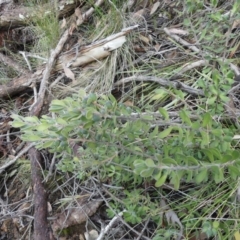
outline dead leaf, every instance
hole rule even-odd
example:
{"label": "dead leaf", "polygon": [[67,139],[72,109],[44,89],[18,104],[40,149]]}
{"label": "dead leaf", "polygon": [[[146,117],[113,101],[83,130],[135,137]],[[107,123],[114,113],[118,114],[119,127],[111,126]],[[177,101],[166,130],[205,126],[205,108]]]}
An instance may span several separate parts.
{"label": "dead leaf", "polygon": [[75,81],[75,77],[73,72],[67,67],[66,66],[65,64],[62,64],[65,75],[73,81]]}
{"label": "dead leaf", "polygon": [[161,199],[160,204],[160,205],[163,210],[165,214],[165,216],[167,220],[168,224],[177,224],[180,228],[180,238],[177,239],[181,239],[181,237],[183,233],[183,226],[179,218],[175,212],[168,206],[164,199]]}
{"label": "dead leaf", "polygon": [[97,239],[99,234],[98,233],[97,231],[93,229],[94,230],[88,231],[90,232],[85,232],[84,235],[86,240],[96,240]]}
{"label": "dead leaf", "polygon": [[18,209],[20,211],[26,212],[26,211],[30,209],[31,205],[31,203],[29,202],[25,202],[27,203],[23,203]]}
{"label": "dead leaf", "polygon": [[52,207],[50,203],[51,202],[47,202],[47,205],[48,213],[52,213]]}
{"label": "dead leaf", "polygon": [[154,47],[157,53],[160,49],[161,47],[161,45],[160,44],[156,44]]}
{"label": "dead leaf", "polygon": [[116,38],[102,45],[97,47],[93,47],[91,50],[87,51],[83,54],[76,58],[74,62],[73,62],[71,66],[74,67],[81,66],[86,64],[97,60],[102,59],[112,54],[110,52],[120,47],[126,42],[126,38],[125,36],[121,36],[121,37]]}
{"label": "dead leaf", "polygon": [[182,226],[182,225],[179,218],[178,217],[176,213],[172,210],[167,210],[167,212],[165,214],[166,218],[168,223],[174,224],[178,224],[181,228]]}
{"label": "dead leaf", "polygon": [[[8,197],[10,197],[14,195],[16,193],[17,189],[17,188],[14,189],[8,192]],[[6,193],[7,192],[5,192],[4,197]]]}
{"label": "dead leaf", "polygon": [[239,231],[238,231],[234,233],[235,240],[240,240],[240,235]]}
{"label": "dead leaf", "polygon": [[81,233],[79,236],[79,240],[86,240],[86,239]]}
{"label": "dead leaf", "polygon": [[236,44],[235,39],[231,42],[233,42],[233,45],[232,50],[229,55],[229,59],[230,57],[231,59],[238,50],[240,45],[240,42],[237,42]]}
{"label": "dead leaf", "polygon": [[140,34],[139,39],[140,37],[140,41],[141,39],[144,43],[149,44],[150,41],[149,38],[146,37]]}
{"label": "dead leaf", "polygon": [[83,42],[84,42],[82,37],[79,37],[78,40],[78,44],[81,46]]}
{"label": "dead leaf", "polygon": [[123,104],[126,106],[134,106],[133,102],[129,100],[125,101]]}
{"label": "dead leaf", "polygon": [[63,29],[66,25],[66,20],[67,19],[63,18],[62,23],[60,28]]}
{"label": "dead leaf", "polygon": [[1,111],[3,114],[7,114],[9,112],[7,111],[3,108],[2,107]]}
{"label": "dead leaf", "polygon": [[79,17],[77,21],[77,26],[81,25],[83,23],[83,19],[79,19]]}
{"label": "dead leaf", "polygon": [[75,14],[78,18],[82,16],[80,8],[79,7],[75,9]]}
{"label": "dead leaf", "polygon": [[7,233],[8,231],[8,226],[7,226],[9,221],[11,220],[9,219],[8,219],[4,221],[3,222],[1,226],[1,229],[2,231]]}
{"label": "dead leaf", "polygon": [[185,30],[176,28],[173,28],[169,29],[169,32],[173,34],[181,35],[185,36],[189,35],[189,32]]}
{"label": "dead leaf", "polygon": [[58,214],[52,225],[53,232],[55,233],[60,229],[66,228],[74,225],[83,223],[87,221],[87,219],[95,213],[100,205],[102,204],[102,200],[94,200],[88,201],[89,197],[87,196],[81,198],[77,200],[79,206],[77,207],[66,210],[62,213]]}
{"label": "dead leaf", "polygon": [[133,19],[138,20],[139,20],[143,19],[145,14],[146,14],[146,9],[142,9],[133,14]]}
{"label": "dead leaf", "polygon": [[158,2],[154,3],[151,9],[150,15],[153,15],[156,11],[160,5],[160,4],[159,0]]}
{"label": "dead leaf", "polygon": [[79,7],[75,9],[75,15],[76,15],[78,19],[77,20],[77,26],[83,23],[83,19],[81,11]]}
{"label": "dead leaf", "polygon": [[239,28],[240,24],[240,19],[238,19],[233,22],[231,30],[236,29],[234,28]]}
{"label": "dead leaf", "polygon": [[69,29],[69,35],[72,35],[73,32],[76,28],[76,23],[74,22],[73,21]]}
{"label": "dead leaf", "polygon": [[126,38],[125,36],[121,36],[121,37],[115,39],[111,41],[110,41],[103,45],[103,49],[107,51],[112,51],[120,47],[126,42]]}
{"label": "dead leaf", "polygon": [[13,155],[8,155],[9,159],[11,160],[15,158],[15,156]]}
{"label": "dead leaf", "polygon": [[[239,140],[240,139],[240,135],[234,135],[233,138],[233,140]],[[237,196],[240,200],[240,190],[239,188],[239,194],[238,192]]]}

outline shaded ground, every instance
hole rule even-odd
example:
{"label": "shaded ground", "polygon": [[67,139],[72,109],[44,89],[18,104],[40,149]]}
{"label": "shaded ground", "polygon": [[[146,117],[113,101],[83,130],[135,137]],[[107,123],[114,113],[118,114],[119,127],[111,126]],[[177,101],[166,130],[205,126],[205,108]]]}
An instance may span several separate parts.
{"label": "shaded ground", "polygon": [[[78,173],[73,171],[62,171],[56,166],[62,159],[47,149],[39,151],[32,145],[21,140],[19,128],[11,126],[11,114],[18,114],[22,116],[36,116],[49,115],[49,105],[53,99],[61,99],[76,93],[83,87],[88,93],[112,94],[127,107],[138,107],[143,115],[150,112],[160,132],[168,126],[175,125],[186,127],[179,110],[186,109],[192,122],[202,115],[196,109],[203,109],[203,114],[209,109],[215,109],[220,101],[222,107],[210,113],[213,121],[220,122],[227,128],[235,130],[234,137],[238,139],[237,135],[239,111],[239,60],[239,16],[235,9],[239,6],[233,1],[204,1],[163,1],[142,1],[92,1],[57,2],[55,7],[48,3],[42,4],[35,2],[0,2],[0,95],[1,99],[0,154],[2,161],[0,169],[1,177],[1,213],[0,217],[1,229],[1,239],[59,239],[82,239],[91,240],[98,239],[232,239],[239,229],[237,195],[239,171],[235,171],[235,182],[224,172],[225,179],[204,182],[205,175],[198,171],[197,180],[194,175],[191,180],[181,179],[179,189],[175,188],[174,181],[168,176],[160,187],[148,179],[138,184],[136,189],[130,187],[136,183],[128,182],[120,186],[116,184],[113,175],[99,179],[96,171],[84,181],[78,179]],[[75,157],[81,158],[79,151],[83,144],[68,141]],[[163,121],[156,112],[160,107],[164,107],[169,116],[169,122]],[[138,217],[136,206],[152,206],[146,215]],[[232,149],[238,149],[238,142],[233,142]],[[123,207],[127,198],[129,202],[127,210]],[[105,213],[108,208],[115,214]],[[113,201],[117,209],[111,209]],[[227,219],[235,219],[230,224]],[[222,205],[218,203],[218,199],[222,200]],[[203,135],[198,138],[208,138]]]}

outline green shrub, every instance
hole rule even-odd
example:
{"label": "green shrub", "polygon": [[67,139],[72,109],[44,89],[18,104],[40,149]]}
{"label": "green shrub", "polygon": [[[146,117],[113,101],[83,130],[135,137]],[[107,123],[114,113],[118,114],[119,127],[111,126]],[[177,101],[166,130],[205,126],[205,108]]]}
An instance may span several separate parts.
{"label": "green shrub", "polygon": [[[134,224],[150,217],[160,226],[159,213],[160,209],[158,202],[150,200],[150,194],[142,195],[141,191],[136,188],[144,183],[153,183],[157,189],[166,184],[170,184],[177,190],[184,184],[189,183],[199,187],[208,182],[209,186],[221,184],[227,180],[232,181],[239,177],[240,153],[231,146],[233,133],[230,127],[226,128],[223,123],[215,120],[209,112],[202,113],[198,112],[198,117],[193,119],[188,111],[183,109],[178,113],[181,123],[177,124],[172,121],[168,113],[164,108],[160,108],[158,112],[153,113],[149,112],[143,113],[137,108],[131,108],[117,102],[113,96],[98,96],[94,94],[87,95],[83,90],[77,95],[60,100],[52,101],[50,109],[52,116],[42,116],[40,120],[36,117],[22,117],[18,115],[13,115],[13,127],[21,129],[22,139],[26,141],[35,142],[38,149],[47,149],[53,153],[57,153],[60,160],[57,167],[63,172],[75,173],[82,180],[95,175],[103,182],[107,180],[116,186],[122,186],[126,189],[123,193],[124,199],[121,204],[113,199],[112,209],[121,211],[123,208],[127,210],[124,214],[125,219],[130,223]],[[190,214],[181,216],[189,226],[193,227],[199,220],[193,221],[187,220]],[[211,230],[205,223],[204,228],[210,234],[217,232],[215,228]],[[79,152],[73,152],[73,144],[77,144]],[[194,207],[194,202],[188,205],[190,212]],[[113,214],[110,208],[107,213]]]}

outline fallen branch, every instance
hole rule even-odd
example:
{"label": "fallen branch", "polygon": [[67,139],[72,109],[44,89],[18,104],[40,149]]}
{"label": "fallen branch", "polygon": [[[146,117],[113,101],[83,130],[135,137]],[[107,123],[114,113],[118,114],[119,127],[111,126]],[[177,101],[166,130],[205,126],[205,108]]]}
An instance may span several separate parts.
{"label": "fallen branch", "polygon": [[172,38],[182,45],[187,47],[193,51],[194,52],[199,53],[201,52],[200,49],[199,49],[195,46],[193,45],[195,44],[191,44],[184,40],[180,37],[177,35],[172,33],[171,30],[172,29],[164,28],[164,32]]}
{"label": "fallen branch", "polygon": [[180,89],[188,93],[195,95],[201,96],[205,96],[203,91],[201,90],[195,89],[183,83],[176,81],[170,81],[160,78],[152,76],[146,76],[138,75],[140,76],[135,75],[130,77],[124,78],[120,80],[114,84],[114,87],[117,87],[124,84],[135,81],[142,82],[154,82],[159,84],[162,86],[167,87],[171,87],[176,89]]}
{"label": "fallen branch", "polygon": [[42,174],[41,167],[43,163],[43,160],[40,153],[35,147],[31,147],[29,151],[28,151],[31,164],[31,176],[33,188],[34,198],[33,197],[34,209],[34,240],[47,240],[54,239],[48,225],[47,216],[48,212],[47,211],[47,193],[45,189],[44,185],[42,181]]}
{"label": "fallen branch", "polygon": [[182,69],[172,76],[170,80],[174,80],[176,78],[181,77],[181,75],[185,72],[197,67],[204,66],[209,62],[206,60],[200,60],[198,61],[197,61],[190,63],[185,64],[182,68]]}
{"label": "fallen branch", "polygon": [[37,71],[33,74],[25,74],[15,78],[13,80],[6,84],[2,85],[0,85],[0,98],[9,98],[14,95],[22,92],[27,90],[31,85],[34,82],[40,82],[42,77],[41,77],[43,70],[42,68],[41,70]]}
{"label": "fallen branch", "polygon": [[29,71],[25,69],[21,66],[15,61],[11,58],[1,53],[0,54],[0,61],[4,63],[17,71],[23,74],[27,74],[31,73]]}

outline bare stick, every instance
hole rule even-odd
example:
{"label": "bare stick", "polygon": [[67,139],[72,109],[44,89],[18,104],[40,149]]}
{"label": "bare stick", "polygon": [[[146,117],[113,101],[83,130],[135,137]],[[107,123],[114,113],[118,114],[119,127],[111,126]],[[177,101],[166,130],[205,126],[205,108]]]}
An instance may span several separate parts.
{"label": "bare stick", "polygon": [[[50,58],[49,56],[48,62],[45,69],[41,83],[38,95],[39,95],[38,101],[32,108],[30,114],[33,115],[38,116],[41,110],[41,108],[43,104],[45,94],[47,86],[48,80],[51,74],[51,71],[56,61],[57,56],[60,54],[65,43],[67,41],[70,34],[70,29],[67,29],[63,34],[56,47],[51,53]],[[91,8],[85,13],[83,19],[85,20],[93,13],[94,9],[95,8]],[[95,6],[100,6],[103,1],[104,0],[98,0],[95,4]]]}
{"label": "bare stick", "polygon": [[0,61],[4,62],[6,64],[19,72],[25,74],[29,74],[28,70],[25,69],[21,66],[15,61],[9,57],[4,55],[1,52],[0,54]]}
{"label": "bare stick", "polygon": [[[31,147],[28,151],[29,157],[31,164],[31,176],[33,188],[34,198],[34,240],[41,240],[43,239],[48,240],[53,239],[52,231],[48,228],[47,213],[47,191],[45,191],[45,187],[43,181],[42,170],[43,160],[40,153],[35,147]],[[44,71],[38,95],[38,99],[35,105],[34,104],[30,111],[30,116],[39,116],[41,110],[43,105],[44,99],[45,94],[47,89],[48,83],[51,73],[56,61],[56,59],[61,52],[65,43],[70,35],[71,27],[65,31],[62,36],[54,50],[52,50]]]}
{"label": "bare stick", "polygon": [[[92,178],[91,177],[92,182],[97,190],[97,191],[105,203],[109,208],[110,209],[114,212],[113,208],[110,206],[107,200],[102,193],[97,187],[94,179]],[[139,232],[137,231],[133,228],[120,217],[118,213],[118,219],[133,232],[138,235],[139,235]],[[150,240],[149,238],[143,235],[142,238],[146,240]],[[122,213],[123,213],[126,211],[124,210]],[[120,199],[119,201],[121,201]]]}
{"label": "bare stick", "polygon": [[29,107],[29,111],[31,111],[31,110],[36,103],[37,103],[38,97],[36,85],[36,83],[34,80],[33,83],[29,86],[32,87],[34,95],[34,103]]}
{"label": "bare stick", "polygon": [[0,167],[0,173],[1,173],[7,168],[15,163],[21,156],[27,152],[28,152],[28,150],[34,146],[34,143],[32,143],[28,145],[21,151],[20,152],[15,158],[9,161],[4,165]]}
{"label": "bare stick", "polygon": [[39,91],[39,97],[37,103],[33,106],[31,110],[30,115],[33,115],[38,116],[41,110],[43,103],[49,77],[50,77],[51,71],[55,63],[56,59],[56,58],[60,53],[62,50],[63,46],[67,40],[69,35],[69,30],[66,30],[62,36],[56,47],[54,51],[52,51],[45,69],[41,83]]}
{"label": "bare stick", "polygon": [[19,51],[19,53],[21,53],[28,66],[29,70],[32,71],[31,65],[30,64],[28,60],[24,51]]}
{"label": "bare stick", "polygon": [[135,81],[145,82],[149,81],[151,82],[155,82],[161,85],[162,86],[168,87],[172,87],[176,89],[180,89],[184,91],[194,95],[205,96],[203,91],[201,90],[195,89],[183,83],[182,83],[175,81],[170,81],[160,78],[152,76],[148,76],[138,75],[140,76],[135,75],[130,77],[124,78],[120,80],[114,84],[115,87],[119,86],[123,84]]}
{"label": "bare stick", "polygon": [[97,239],[95,240],[102,240],[105,234],[107,234],[109,230],[113,227],[114,223],[120,219],[118,218],[121,218],[122,217],[124,212],[126,212],[126,210],[123,210],[123,211],[116,215],[109,223],[105,228],[102,228],[100,233]]}
{"label": "bare stick", "polygon": [[238,178],[238,185],[236,193],[236,197],[238,202],[240,201],[240,178]]}
{"label": "bare stick", "polygon": [[29,157],[31,164],[31,177],[33,189],[34,197],[33,201],[34,205],[34,240],[50,240],[51,238],[51,231],[48,226],[47,215],[48,214],[47,209],[47,191],[45,191],[45,187],[42,181],[42,176],[41,167],[43,163],[43,160],[39,151],[34,147],[33,147],[28,150]]}
{"label": "bare stick", "polygon": [[56,154],[55,152],[52,158],[48,173],[48,174],[45,179],[46,183],[48,181],[49,177],[53,174],[53,170],[55,163],[56,158]]}
{"label": "bare stick", "polygon": [[47,58],[42,57],[28,52],[24,52],[25,56],[34,58],[42,60],[43,62],[47,62]]}
{"label": "bare stick", "polygon": [[197,61],[190,63],[185,64],[185,66],[183,66],[181,70],[172,76],[171,79],[173,79],[181,75],[185,72],[197,67],[204,66],[209,62],[206,60],[200,60],[198,61]]}
{"label": "bare stick", "polygon": [[228,92],[228,94],[232,93],[238,90],[239,90],[240,86],[240,83],[230,89]]}
{"label": "bare stick", "polygon": [[50,89],[57,84],[60,80],[64,78],[65,74],[61,74],[61,75],[57,77],[57,78],[54,82],[53,81],[49,87]]}
{"label": "bare stick", "polygon": [[[84,21],[87,20],[88,17],[94,12],[94,8],[92,7],[84,14],[83,15],[83,19]],[[104,1],[105,0],[99,0],[93,5],[96,7],[100,6]]]}
{"label": "bare stick", "polygon": [[199,49],[192,44],[191,44],[184,40],[180,37],[178,35],[172,34],[170,30],[168,28],[164,28],[165,33],[170,36],[170,37],[174,39],[181,44],[181,45],[186,46],[194,52],[199,53],[200,51],[200,49]]}
{"label": "bare stick", "polygon": [[143,234],[147,227],[150,220],[151,219],[147,219],[146,223],[145,223],[144,227],[141,232],[137,239],[135,240],[140,240]]}

